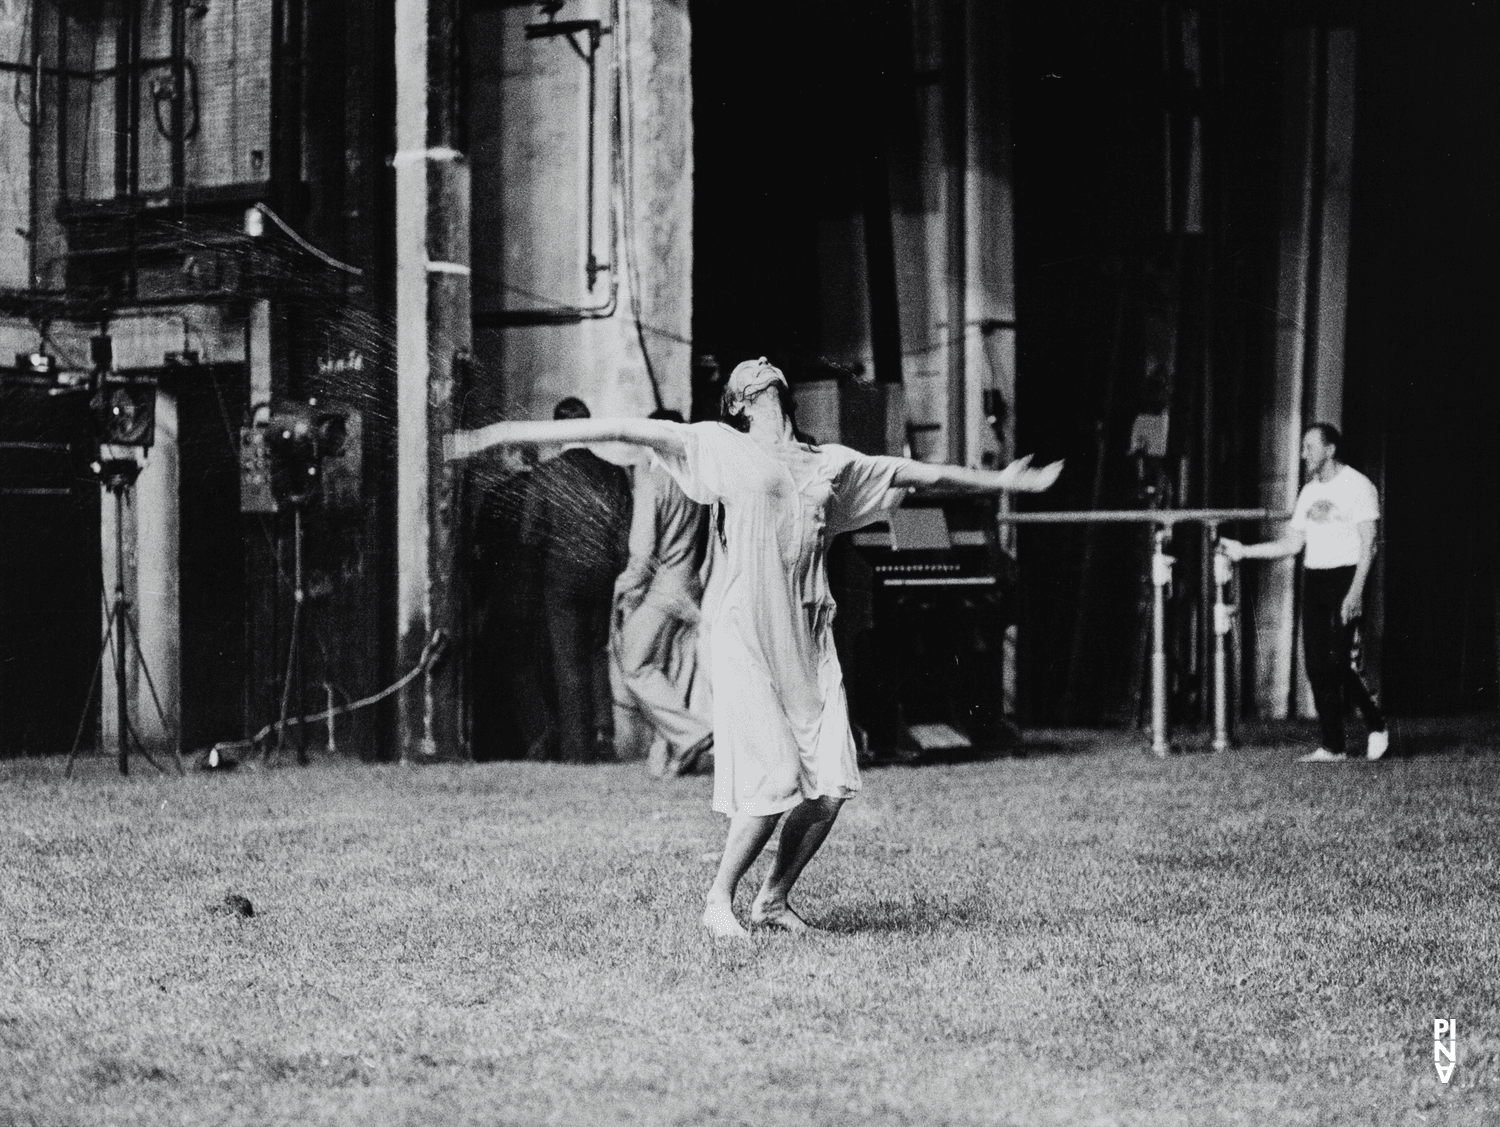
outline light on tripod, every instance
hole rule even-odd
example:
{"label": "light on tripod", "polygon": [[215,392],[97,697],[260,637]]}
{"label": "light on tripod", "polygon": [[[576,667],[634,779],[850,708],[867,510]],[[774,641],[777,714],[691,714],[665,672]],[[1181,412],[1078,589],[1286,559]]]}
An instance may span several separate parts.
{"label": "light on tripod", "polygon": [[105,372],[100,375],[96,394],[91,404],[97,439],[101,445],[124,446],[148,449],[154,444],[156,385],[153,379],[128,376],[113,372]]}
{"label": "light on tripod", "polygon": [[[134,486],[155,436],[156,382],[153,378],[114,372],[112,343],[109,335],[99,335],[90,341],[94,394],[89,406],[99,455],[93,465],[102,486],[115,498],[114,530],[116,579],[114,597],[109,609],[109,626],[97,657],[100,669],[107,653],[113,651],[119,771],[127,775],[131,743],[155,766],[130,721],[127,694],[127,648],[133,649],[165,730],[169,725],[140,647],[138,628],[130,616],[131,606],[125,579],[125,529],[126,496]],[[85,725],[81,719],[68,766],[69,777]],[[180,749],[174,745],[173,753],[182,772]]]}
{"label": "light on tripod", "polygon": [[32,352],[30,353],[17,353],[15,366],[20,372],[36,375],[51,375],[57,372],[57,361],[55,357],[42,352]]}

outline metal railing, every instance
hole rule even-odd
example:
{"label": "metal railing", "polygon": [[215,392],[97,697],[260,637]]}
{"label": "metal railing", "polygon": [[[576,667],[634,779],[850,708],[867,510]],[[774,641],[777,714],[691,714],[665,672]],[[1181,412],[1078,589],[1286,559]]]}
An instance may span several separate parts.
{"label": "metal railing", "polygon": [[[1152,691],[1152,752],[1160,758],[1168,755],[1167,664],[1165,618],[1166,590],[1170,584],[1175,557],[1166,554],[1165,546],[1176,523],[1205,525],[1217,550],[1219,526],[1230,523],[1286,520],[1290,514],[1264,509],[1199,509],[1002,512],[997,519],[1002,524],[1053,524],[1142,523],[1156,526],[1151,568],[1153,590],[1151,687]],[[1225,600],[1225,589],[1233,578],[1233,566],[1226,556],[1214,550],[1213,575],[1216,590],[1213,620],[1214,643],[1213,662],[1214,729],[1212,747],[1219,752],[1228,748],[1228,698],[1226,640],[1236,609]]]}

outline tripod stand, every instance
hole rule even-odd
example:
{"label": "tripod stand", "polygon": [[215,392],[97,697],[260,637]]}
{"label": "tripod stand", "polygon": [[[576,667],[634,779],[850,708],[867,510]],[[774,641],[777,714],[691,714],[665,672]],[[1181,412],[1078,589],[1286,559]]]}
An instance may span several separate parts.
{"label": "tripod stand", "polygon": [[[133,648],[163,729],[168,729],[166,717],[142,650],[137,628],[129,616],[130,603],[126,593],[123,529],[127,495],[133,487],[140,468],[133,460],[106,461],[101,468],[101,482],[115,498],[116,581],[113,602],[107,606],[107,623],[64,776],[71,779],[96,685],[100,682],[106,652],[112,652],[114,665],[119,772],[128,776],[131,744],[159,773],[165,770],[150,755],[130,721],[126,685],[126,646]],[[174,737],[172,748],[179,774],[185,774],[180,752]]]}
{"label": "tripod stand", "polygon": [[[302,765],[308,764],[307,744],[306,699],[305,626],[304,605],[306,601],[303,559],[303,503],[294,500],[291,505],[294,521],[294,597],[288,657],[285,671],[277,733],[276,752],[280,752],[284,745],[288,725],[295,722],[297,729],[297,762]],[[289,710],[294,680],[297,686],[298,706],[297,717],[289,721]],[[268,761],[272,751],[267,745],[265,756]]]}

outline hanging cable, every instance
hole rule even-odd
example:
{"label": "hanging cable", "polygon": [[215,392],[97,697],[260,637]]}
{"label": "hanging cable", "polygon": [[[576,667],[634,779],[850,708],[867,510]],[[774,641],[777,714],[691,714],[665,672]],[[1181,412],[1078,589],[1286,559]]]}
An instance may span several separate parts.
{"label": "hanging cable", "polygon": [[325,721],[363,709],[379,702],[400,691],[433,666],[442,657],[447,645],[447,634],[439,628],[429,638],[415,666],[398,680],[379,692],[344,705],[329,708],[314,714],[275,721],[265,726],[249,740],[218,742],[210,749],[207,761],[209,767],[219,767],[225,753],[232,751],[247,751],[259,746],[270,736],[282,728]]}
{"label": "hanging cable", "polygon": [[640,274],[637,267],[634,177],[633,172],[634,142],[633,133],[634,107],[629,42],[628,0],[615,0],[614,20],[619,58],[619,105],[614,128],[622,203],[622,248],[628,279],[627,283],[633,324],[656,407],[660,410],[665,404],[646,340],[642,309]]}
{"label": "hanging cable", "polygon": [[256,202],[253,208],[269,218],[295,243],[304,250],[329,266],[356,276],[363,276],[364,269],[343,262],[329,255],[309,242],[263,202]]}

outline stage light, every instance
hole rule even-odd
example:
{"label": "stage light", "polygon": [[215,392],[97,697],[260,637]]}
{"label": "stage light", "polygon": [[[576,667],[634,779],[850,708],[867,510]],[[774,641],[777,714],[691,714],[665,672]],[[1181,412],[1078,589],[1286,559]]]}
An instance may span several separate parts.
{"label": "stage light", "polygon": [[54,375],[58,368],[56,358],[43,352],[31,352],[29,353],[17,353],[15,366],[20,372],[38,375]]}
{"label": "stage light", "polygon": [[350,429],[348,417],[343,411],[323,408],[315,398],[307,403],[289,402],[278,404],[266,425],[264,435],[272,496],[279,505],[302,506],[316,496],[321,482],[324,458],[339,458],[345,451]]}
{"label": "stage light", "polygon": [[101,446],[123,446],[147,450],[154,444],[156,386],[155,379],[104,372],[99,377],[97,389],[91,405],[97,440]]}

